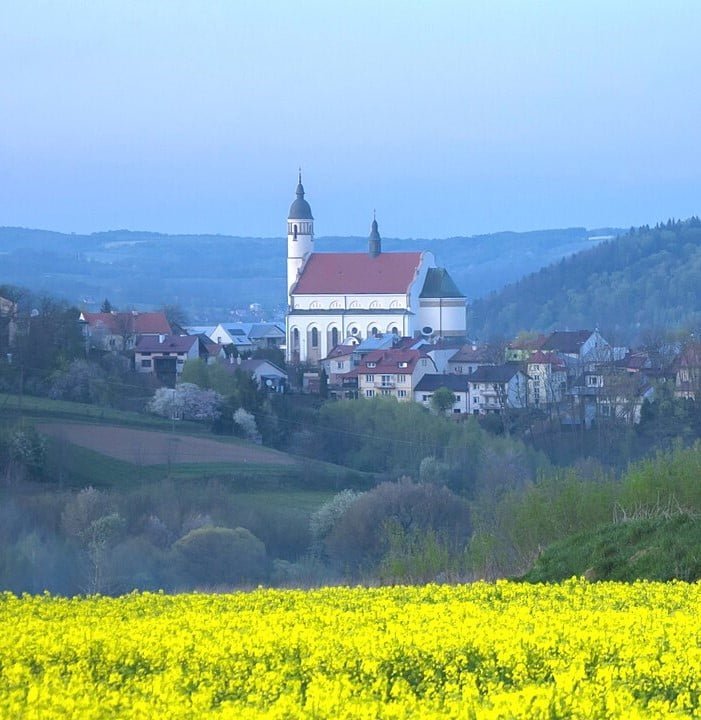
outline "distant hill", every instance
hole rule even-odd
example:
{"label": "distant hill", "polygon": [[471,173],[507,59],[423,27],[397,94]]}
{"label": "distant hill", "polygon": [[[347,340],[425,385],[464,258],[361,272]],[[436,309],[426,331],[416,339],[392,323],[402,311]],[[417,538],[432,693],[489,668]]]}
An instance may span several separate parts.
{"label": "distant hill", "polygon": [[698,329],[701,325],[701,221],[695,217],[685,221],[671,221],[651,229],[646,226],[560,260],[474,303],[471,310],[470,332],[477,337],[512,336],[522,330],[547,332],[556,329],[600,328],[613,342],[630,342],[640,338],[647,329],[675,328]]}
{"label": "distant hill", "polygon": [[[180,305],[192,321],[205,321],[222,318],[230,309],[256,302],[272,311],[285,312],[286,239],[282,238],[248,238],[217,235],[170,235],[122,230],[81,235],[20,228],[0,227],[0,284],[21,285],[37,293],[58,296],[93,309],[107,297],[115,307],[142,309],[167,305]],[[459,287],[470,298],[480,297],[544,265],[600,243],[602,236],[616,235],[617,229],[571,228],[520,233],[504,232],[488,235],[442,239],[404,239],[383,238],[383,250],[431,250],[440,264],[448,268]],[[358,237],[319,237],[316,241],[319,251],[367,249],[367,239]]]}

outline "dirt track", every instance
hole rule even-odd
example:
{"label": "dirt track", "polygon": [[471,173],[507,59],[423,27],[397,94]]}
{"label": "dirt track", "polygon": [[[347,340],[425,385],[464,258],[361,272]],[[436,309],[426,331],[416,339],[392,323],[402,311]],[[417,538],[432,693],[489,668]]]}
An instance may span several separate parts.
{"label": "dirt track", "polygon": [[37,431],[57,439],[92,450],[111,457],[138,465],[151,465],[189,463],[216,463],[223,462],[238,463],[293,464],[293,460],[284,454],[247,444],[231,444],[209,439],[168,433],[111,426],[63,423],[40,423],[36,425]]}

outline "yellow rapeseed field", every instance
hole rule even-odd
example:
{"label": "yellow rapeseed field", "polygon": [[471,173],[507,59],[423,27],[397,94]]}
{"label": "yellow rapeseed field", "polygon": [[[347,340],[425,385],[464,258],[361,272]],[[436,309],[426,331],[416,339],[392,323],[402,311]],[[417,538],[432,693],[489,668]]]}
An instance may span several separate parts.
{"label": "yellow rapeseed field", "polygon": [[510,583],[388,588],[332,588],[310,591],[259,590],[245,593],[168,595],[143,593],[120,597],[67,598],[0,595],[0,718],[102,718],[279,718],[602,718],[695,717],[701,715],[701,584],[639,582],[631,585],[573,580],[559,585],[538,586]]}

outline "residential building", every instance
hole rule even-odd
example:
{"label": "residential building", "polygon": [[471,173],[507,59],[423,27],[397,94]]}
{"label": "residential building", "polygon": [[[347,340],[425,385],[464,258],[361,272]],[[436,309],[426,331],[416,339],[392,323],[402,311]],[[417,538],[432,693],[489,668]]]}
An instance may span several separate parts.
{"label": "residential building", "polygon": [[452,414],[468,414],[470,410],[468,380],[468,376],[456,374],[430,374],[426,373],[419,381],[414,389],[414,400],[430,408],[433,394],[441,388],[446,388],[453,393],[454,402],[451,409]]}
{"label": "residential building", "polygon": [[545,407],[560,403],[565,396],[567,385],[567,366],[560,356],[553,352],[536,351],[525,361],[526,373],[528,377],[528,397],[529,405],[536,407]]}
{"label": "residential building", "polygon": [[160,334],[156,336],[147,335],[139,338],[134,349],[135,368],[137,372],[155,374],[163,384],[173,387],[182,371],[186,361],[201,358],[206,362],[212,362],[217,359],[224,359],[224,351],[223,347],[202,336],[181,336]]}
{"label": "residential building", "polygon": [[91,313],[83,311],[78,318],[82,325],[87,349],[95,349],[109,351],[125,351],[134,349],[138,340],[143,337],[157,337],[161,335],[171,335],[172,329],[163,311],[149,312],[139,312],[135,311],[117,312],[118,311]]}
{"label": "residential building", "polygon": [[400,401],[410,401],[414,399],[413,390],[423,376],[427,373],[436,371],[435,365],[430,357],[417,350],[397,348],[399,349],[378,350],[365,355],[357,366],[348,376],[357,378],[357,388],[358,396],[364,398],[370,398],[378,396],[391,396],[396,398]]}
{"label": "residential building", "polygon": [[447,371],[454,374],[467,375],[471,374],[479,367],[496,365],[493,354],[490,348],[472,343],[464,345],[450,357],[447,363]]}
{"label": "residential building", "polygon": [[17,305],[12,301],[0,296],[0,356],[5,356],[9,355],[14,345],[16,333],[17,311]]}
{"label": "residential building", "polygon": [[249,373],[256,381],[261,388],[271,392],[284,393],[288,385],[288,376],[286,372],[272,362],[265,359],[261,359],[249,358],[241,361],[233,366],[239,368],[243,371]]}
{"label": "residential building", "polygon": [[692,343],[683,348],[674,363],[674,370],[675,394],[677,397],[695,400],[701,398],[701,344],[697,343]]}
{"label": "residential building", "polygon": [[472,374],[467,376],[470,399],[470,410],[472,414],[499,414],[507,410],[526,408],[528,400],[528,392],[527,377],[518,363],[507,363],[502,365],[492,366],[483,366],[476,369]]}

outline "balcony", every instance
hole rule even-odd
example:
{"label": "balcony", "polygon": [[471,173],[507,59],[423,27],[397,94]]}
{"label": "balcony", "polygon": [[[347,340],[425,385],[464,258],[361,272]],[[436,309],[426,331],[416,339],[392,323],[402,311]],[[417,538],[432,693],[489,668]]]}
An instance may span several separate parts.
{"label": "balcony", "polygon": [[375,381],[374,387],[380,389],[394,389],[396,386],[396,382],[392,381]]}

